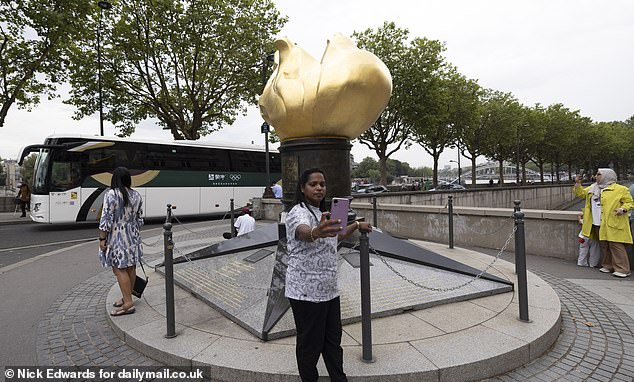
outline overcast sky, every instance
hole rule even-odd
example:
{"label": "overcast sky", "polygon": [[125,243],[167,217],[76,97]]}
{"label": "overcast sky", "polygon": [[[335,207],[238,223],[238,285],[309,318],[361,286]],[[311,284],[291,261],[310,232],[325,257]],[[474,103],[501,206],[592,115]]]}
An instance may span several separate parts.
{"label": "overcast sky", "polygon": [[[280,12],[290,18],[279,36],[286,36],[316,58],[320,60],[328,38],[338,31],[346,35],[369,28],[376,29],[386,21],[394,21],[400,28],[408,28],[412,37],[425,37],[446,42],[446,58],[467,77],[478,80],[481,86],[513,93],[524,105],[561,103],[596,121],[624,121],[634,113],[634,0],[597,0],[437,0],[429,1],[389,0],[274,0]],[[77,122],[71,118],[73,109],[57,100],[45,101],[29,112],[12,107],[0,132],[0,158],[16,158],[21,147],[30,144],[42,143],[45,137],[54,133],[99,134],[98,114]],[[234,125],[202,139],[214,141],[265,144],[260,131],[261,119],[257,108],[252,108],[247,116],[238,119]],[[391,156],[415,167],[432,166],[432,158],[419,146],[413,146],[408,150],[402,150]],[[149,121],[139,126],[132,138],[171,140],[172,136]],[[377,157],[364,146],[356,142],[351,150],[357,162],[368,156]],[[441,166],[458,157],[455,151],[448,151],[441,156]],[[114,129],[106,121],[105,135],[114,135]]]}

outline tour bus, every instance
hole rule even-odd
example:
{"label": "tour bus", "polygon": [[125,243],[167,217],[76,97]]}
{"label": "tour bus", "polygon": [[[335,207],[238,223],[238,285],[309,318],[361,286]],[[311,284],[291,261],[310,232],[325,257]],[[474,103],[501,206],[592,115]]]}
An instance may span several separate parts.
{"label": "tour bus", "polygon": [[[44,144],[24,147],[19,157],[19,164],[32,152],[38,153],[33,176],[30,217],[34,222],[47,223],[96,222],[100,217],[104,193],[110,185],[112,172],[117,166],[125,166],[130,170],[132,177],[132,187],[140,193],[143,199],[143,216],[147,218],[165,217],[167,204],[175,205],[174,215],[182,216],[223,214],[230,210],[230,199],[234,199],[234,207],[246,206],[251,198],[261,196],[267,183],[266,170],[266,152],[258,146],[247,146],[212,144],[188,141],[162,142],[143,141],[120,138],[74,135],[54,135],[46,138]],[[269,153],[269,175],[272,182],[281,179],[281,162],[279,153],[274,150]]]}

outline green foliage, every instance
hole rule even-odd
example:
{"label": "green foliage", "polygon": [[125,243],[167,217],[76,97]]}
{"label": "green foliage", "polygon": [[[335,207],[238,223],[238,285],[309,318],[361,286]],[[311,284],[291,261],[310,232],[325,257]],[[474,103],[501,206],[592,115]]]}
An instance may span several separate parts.
{"label": "green foliage", "polygon": [[[432,169],[428,167],[413,168],[406,162],[402,162],[397,160],[389,159],[387,161],[387,179],[390,181],[395,178],[402,176],[421,177],[430,177],[432,174]],[[371,157],[365,157],[359,164],[357,168],[353,170],[352,175],[353,178],[369,178],[373,183],[379,180],[381,176],[379,164],[376,160]]]}
{"label": "green foliage", "polygon": [[445,148],[457,141],[461,132],[474,123],[475,118],[473,84],[442,59],[441,54],[444,48],[440,43],[426,40],[418,40],[418,52],[411,57],[411,65],[419,65],[416,60],[416,55],[431,51],[434,58],[430,60],[431,64],[419,67],[418,73],[424,73],[412,81],[408,106],[404,111],[404,118],[411,130],[412,139],[422,146],[432,157],[434,161],[433,185],[438,185],[438,160]]}
{"label": "green foliage", "polygon": [[10,107],[15,103],[20,108],[29,110],[40,102],[41,96],[46,96],[50,99],[55,97],[55,84],[62,82],[65,77],[65,53],[69,43],[83,33],[86,17],[94,5],[90,2],[79,0],[52,0],[48,1],[22,0],[1,0],[0,5],[0,74],[0,127],[3,126]]}
{"label": "green foliage", "polygon": [[[260,70],[263,58],[272,50],[273,39],[285,22],[270,0],[202,0],[193,2],[181,0],[121,0],[110,10],[103,13],[102,46],[101,53],[104,106],[106,110],[104,118],[117,126],[119,136],[129,136],[141,120],[156,118],[160,126],[170,131],[175,139],[197,139],[232,123],[238,114],[246,114],[246,104],[255,104],[257,95],[261,89]],[[76,119],[98,111],[98,91],[94,66],[97,56],[93,33],[76,43],[70,66],[72,90],[69,103],[77,107]],[[98,18],[96,13],[91,20],[89,30],[97,30]]]}
{"label": "green foliage", "polygon": [[354,32],[352,37],[356,40],[358,47],[373,53],[384,62],[390,71],[393,81],[393,89],[391,98],[386,108],[372,126],[358,138],[359,142],[365,145],[376,153],[379,159],[380,183],[387,185],[387,167],[386,162],[389,157],[403,146],[407,147],[409,144],[407,140],[409,132],[403,122],[401,112],[405,99],[406,83],[413,74],[406,64],[405,57],[409,52],[408,40],[409,30],[399,28],[392,22],[385,22],[383,26],[374,30],[370,29],[360,32]]}

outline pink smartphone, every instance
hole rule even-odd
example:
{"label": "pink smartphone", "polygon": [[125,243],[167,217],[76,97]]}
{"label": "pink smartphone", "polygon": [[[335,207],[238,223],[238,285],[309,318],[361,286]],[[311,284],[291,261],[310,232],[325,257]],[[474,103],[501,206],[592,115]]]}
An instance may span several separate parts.
{"label": "pink smartphone", "polygon": [[345,198],[341,198],[333,197],[331,205],[331,214],[330,219],[335,220],[339,219],[341,221],[341,225],[342,229],[335,233],[339,234],[342,233],[347,225],[348,214],[349,204],[349,199]]}

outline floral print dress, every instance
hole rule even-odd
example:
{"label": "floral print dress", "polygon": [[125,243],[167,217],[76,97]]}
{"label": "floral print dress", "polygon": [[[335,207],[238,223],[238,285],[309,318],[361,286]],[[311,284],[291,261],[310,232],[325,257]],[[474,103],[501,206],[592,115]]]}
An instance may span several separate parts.
{"label": "floral print dress", "polygon": [[99,229],[108,232],[106,251],[99,251],[100,261],[104,267],[110,267],[125,268],[133,266],[142,261],[143,252],[140,234],[140,226],[144,225],[141,218],[142,210],[142,200],[141,196],[136,190],[128,189],[129,202],[129,206],[124,206],[123,198],[119,190],[109,189],[105,194],[104,198],[101,218],[99,224]]}

